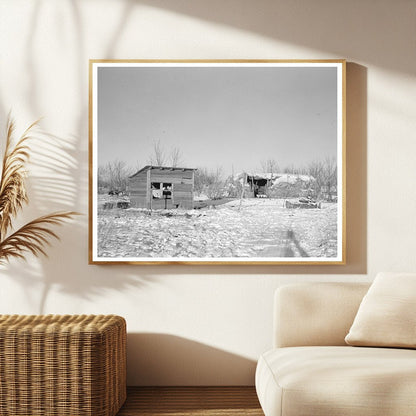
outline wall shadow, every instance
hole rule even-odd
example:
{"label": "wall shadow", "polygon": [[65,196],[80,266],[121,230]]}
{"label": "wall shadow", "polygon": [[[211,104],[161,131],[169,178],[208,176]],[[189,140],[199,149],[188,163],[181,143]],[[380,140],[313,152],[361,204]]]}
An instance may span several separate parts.
{"label": "wall shadow", "polygon": [[177,336],[167,334],[145,333],[127,333],[127,375],[128,385],[156,386],[160,385],[164,386],[207,385],[254,385],[255,361],[194,341]]}
{"label": "wall shadow", "polygon": [[[400,46],[406,37],[402,31],[402,27],[414,27],[414,4],[410,1],[405,4],[402,1],[400,9],[391,6],[390,2],[385,2],[375,7],[372,1],[351,2],[323,0],[295,0],[289,2],[285,0],[227,0],[213,0],[208,2],[204,0],[127,0],[154,8],[158,8],[180,14],[249,32],[256,33],[268,38],[301,46],[339,57],[353,56],[354,60],[372,64],[381,67],[406,73],[414,74],[414,67],[412,55],[404,52]],[[274,59],[304,58],[304,56],[275,56]],[[404,7],[408,8],[407,16],[403,12]],[[382,21],[383,29],[379,29]]]}
{"label": "wall shadow", "polygon": [[347,266],[351,274],[367,274],[367,173],[367,68],[355,63],[347,63],[347,110],[346,119],[347,123],[346,158],[347,181],[346,196],[346,218],[347,240]]}

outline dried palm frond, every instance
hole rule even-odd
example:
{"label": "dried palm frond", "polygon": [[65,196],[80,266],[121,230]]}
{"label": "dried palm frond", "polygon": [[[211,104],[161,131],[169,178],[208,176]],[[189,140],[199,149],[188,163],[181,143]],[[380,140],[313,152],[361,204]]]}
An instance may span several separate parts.
{"label": "dried palm frond", "polygon": [[0,264],[4,263],[11,257],[24,258],[23,252],[30,252],[35,255],[44,254],[46,257],[45,246],[50,245],[49,238],[53,237],[59,240],[59,238],[57,234],[49,228],[52,225],[60,225],[64,220],[68,219],[77,214],[76,212],[59,212],[43,216],[31,221],[9,236],[4,240],[0,242]]}
{"label": "dried palm frond", "polygon": [[25,186],[25,181],[27,174],[25,166],[29,158],[29,148],[25,142],[31,138],[30,132],[37,123],[33,123],[23,134],[14,146],[13,144],[14,122],[9,118],[7,128],[6,145],[3,159],[1,176],[0,181],[0,264],[5,263],[11,257],[24,258],[24,253],[29,252],[35,255],[41,254],[46,255],[45,248],[49,243],[49,238],[54,238],[59,239],[56,233],[50,229],[50,226],[59,225],[65,220],[79,214],[71,211],[65,212],[58,212],[43,216],[31,221],[5,238],[7,233],[12,227],[12,219],[24,205],[28,203],[28,199]]}

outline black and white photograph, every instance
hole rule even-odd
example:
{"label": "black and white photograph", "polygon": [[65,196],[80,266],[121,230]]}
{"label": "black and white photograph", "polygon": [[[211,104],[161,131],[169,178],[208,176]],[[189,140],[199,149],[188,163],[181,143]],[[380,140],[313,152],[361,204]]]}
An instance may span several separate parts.
{"label": "black and white photograph", "polygon": [[178,263],[341,264],[345,263],[345,116],[345,60],[294,61],[105,61],[90,61],[90,263]]}

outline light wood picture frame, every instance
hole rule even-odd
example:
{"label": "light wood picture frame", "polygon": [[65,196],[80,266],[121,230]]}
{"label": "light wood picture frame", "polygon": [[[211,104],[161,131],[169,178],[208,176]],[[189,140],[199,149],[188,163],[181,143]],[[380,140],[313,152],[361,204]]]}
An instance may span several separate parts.
{"label": "light wood picture frame", "polygon": [[89,113],[89,264],[266,264],[332,264],[345,265],[346,171],[345,161],[346,61],[331,60],[90,60]]}

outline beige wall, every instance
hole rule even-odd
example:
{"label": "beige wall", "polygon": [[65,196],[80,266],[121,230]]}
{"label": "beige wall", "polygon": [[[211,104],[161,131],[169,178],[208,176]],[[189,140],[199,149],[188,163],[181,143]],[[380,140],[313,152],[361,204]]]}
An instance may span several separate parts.
{"label": "beige wall", "polygon": [[[123,0],[1,0],[0,5],[0,125],[4,126],[7,113],[11,108],[20,128],[42,116],[41,126],[46,131],[33,146],[30,183],[31,204],[23,219],[58,209],[74,209],[85,214],[69,226],[59,229],[62,239],[49,250],[49,259],[29,259],[27,263],[14,261],[1,269],[0,308],[1,313],[115,313],[126,317],[128,324],[128,380],[130,384],[252,384],[255,362],[259,354],[271,346],[272,295],[275,288],[284,283],[306,281],[361,281],[373,279],[378,271],[416,271],[416,99],[416,2],[411,0],[351,0],[256,0],[149,0],[145,1]],[[249,267],[245,266],[183,267],[88,266],[87,262],[88,156],[88,58],[346,58],[348,62],[348,151],[347,155],[348,183],[348,264],[344,267]]]}

